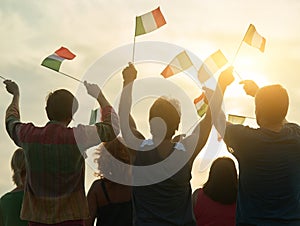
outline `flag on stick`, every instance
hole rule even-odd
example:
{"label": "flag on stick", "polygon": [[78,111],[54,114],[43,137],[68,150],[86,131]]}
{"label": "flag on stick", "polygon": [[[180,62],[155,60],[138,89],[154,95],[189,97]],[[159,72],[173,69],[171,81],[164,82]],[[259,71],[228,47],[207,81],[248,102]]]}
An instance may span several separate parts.
{"label": "flag on stick", "polygon": [[89,125],[94,125],[95,123],[100,121],[101,114],[100,109],[101,108],[96,108],[98,109],[91,110],[90,120]]}
{"label": "flag on stick", "polygon": [[41,65],[58,72],[59,73],[63,75],[79,82],[83,83],[82,81],[72,76],[59,71],[62,61],[66,59],[69,60],[70,60],[74,59],[76,55],[71,52],[71,51],[64,47],[59,48],[61,49],[56,50],[54,54],[51,55],[44,59]]}
{"label": "flag on stick", "polygon": [[182,51],[182,52],[175,56],[172,60],[167,66],[161,73],[162,76],[166,78],[167,78],[178,73],[182,72],[182,71],[187,69],[193,65],[193,64],[190,58],[186,52],[187,51]]}
{"label": "flag on stick", "polygon": [[51,55],[44,59],[41,65],[56,71],[59,72],[60,67],[63,60],[68,59],[66,60],[71,60],[75,58],[76,54],[75,56],[71,51],[64,47],[59,48],[61,49],[56,50],[54,54]]}
{"label": "flag on stick", "polygon": [[194,103],[198,114],[200,117],[204,117],[203,116],[206,112],[208,108],[208,106],[204,101],[205,95],[203,91],[202,94],[198,97],[194,99]]}
{"label": "flag on stick", "polygon": [[259,34],[256,30],[255,26],[252,24],[250,24],[246,33],[243,39],[243,41],[252,46],[259,49],[262,52],[264,52],[265,47],[266,39]]}
{"label": "flag on stick", "polygon": [[4,78],[4,77],[0,75],[0,78],[4,80],[6,80],[6,78]]}
{"label": "flag on stick", "polygon": [[214,74],[225,65],[228,63],[227,59],[221,51],[220,49],[209,56],[203,63],[198,71],[198,78],[201,83],[203,83],[213,76],[213,74]]}
{"label": "flag on stick", "polygon": [[160,7],[158,7],[158,8],[152,11],[142,15],[136,17],[136,23],[135,36],[137,36],[145,34],[155,30],[162,26],[166,24],[166,22],[160,10]]}

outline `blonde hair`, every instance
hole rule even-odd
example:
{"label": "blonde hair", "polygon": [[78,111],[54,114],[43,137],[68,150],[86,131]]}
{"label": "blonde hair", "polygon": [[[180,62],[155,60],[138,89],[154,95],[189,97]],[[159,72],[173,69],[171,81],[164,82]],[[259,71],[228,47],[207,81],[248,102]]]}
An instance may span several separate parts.
{"label": "blonde hair", "polygon": [[25,157],[24,150],[20,148],[14,152],[14,153],[11,160],[11,168],[13,172],[12,181],[13,179],[14,185],[15,183],[17,187],[22,187],[23,185],[22,177],[23,179],[26,175],[25,161]]}

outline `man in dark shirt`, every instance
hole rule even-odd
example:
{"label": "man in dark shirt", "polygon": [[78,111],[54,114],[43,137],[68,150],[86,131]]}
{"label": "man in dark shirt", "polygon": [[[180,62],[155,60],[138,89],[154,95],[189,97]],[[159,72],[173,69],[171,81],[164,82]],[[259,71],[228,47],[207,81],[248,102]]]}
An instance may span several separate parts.
{"label": "man in dark shirt", "polygon": [[237,159],[239,164],[239,186],[237,206],[237,225],[300,225],[300,127],[296,124],[286,122],[285,118],[288,110],[289,102],[287,91],[281,85],[273,85],[260,88],[251,80],[242,81],[246,93],[255,97],[255,110],[257,123],[260,127],[256,129],[241,125],[232,125],[228,124],[225,132],[224,141]]}

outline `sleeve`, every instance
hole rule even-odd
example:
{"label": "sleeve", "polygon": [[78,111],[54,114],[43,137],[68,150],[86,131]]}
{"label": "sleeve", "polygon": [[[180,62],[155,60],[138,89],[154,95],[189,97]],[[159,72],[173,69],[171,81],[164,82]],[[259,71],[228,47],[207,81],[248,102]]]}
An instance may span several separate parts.
{"label": "sleeve", "polygon": [[20,147],[20,140],[18,134],[18,128],[21,123],[20,120],[20,116],[18,104],[14,103],[13,103],[9,105],[6,111],[5,121],[6,129],[8,134],[18,147],[19,145]]}
{"label": "sleeve", "polygon": [[77,125],[79,126],[73,128],[74,135],[76,140],[76,142],[80,150],[84,150],[93,146],[97,145],[102,142],[107,142],[112,140],[116,138],[116,137],[119,133],[119,122],[117,114],[115,112],[111,106],[107,106],[109,107],[105,107],[102,111],[102,121],[93,125]]}
{"label": "sleeve", "polygon": [[231,125],[226,126],[226,129],[224,137],[224,141],[228,148],[229,152],[236,154],[242,149],[240,148],[247,144],[247,138],[249,135],[250,128],[247,126],[231,124]]}

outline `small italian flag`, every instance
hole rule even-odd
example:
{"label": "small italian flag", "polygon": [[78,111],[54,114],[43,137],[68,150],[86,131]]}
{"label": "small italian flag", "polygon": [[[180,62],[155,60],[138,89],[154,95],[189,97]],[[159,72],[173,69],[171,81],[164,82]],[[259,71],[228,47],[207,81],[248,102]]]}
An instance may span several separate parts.
{"label": "small italian flag", "polygon": [[240,124],[242,125],[245,121],[246,117],[244,116],[235,115],[231,114],[228,114],[228,122],[232,123],[233,124]]}
{"label": "small italian flag", "polygon": [[204,101],[205,95],[203,91],[202,94],[198,97],[194,99],[194,104],[196,108],[197,112],[200,117],[204,117],[203,116],[206,112],[208,108],[208,106]]}
{"label": "small italian flag", "polygon": [[252,46],[259,49],[262,52],[264,52],[265,48],[266,39],[259,34],[256,30],[255,26],[252,24],[250,24],[246,33],[243,39],[243,41]]}
{"label": "small italian flag", "polygon": [[101,113],[100,108],[96,108],[98,109],[91,110],[90,120],[89,125],[93,125],[98,122],[99,122],[101,117]]}
{"label": "small italian flag", "polygon": [[166,24],[166,22],[160,10],[160,7],[158,7],[158,8],[154,10],[143,15],[139,16],[136,17],[136,23],[135,36],[137,36],[145,34],[155,30],[162,26]]}
{"label": "small italian flag", "polygon": [[187,69],[193,65],[191,60],[186,51],[182,51],[182,52],[175,56],[172,60],[167,66],[160,74],[166,78],[167,78],[178,73],[182,72],[182,71]]}
{"label": "small italian flag", "polygon": [[54,54],[51,55],[44,59],[41,65],[56,71],[59,72],[60,67],[63,60],[68,59],[66,60],[71,60],[75,58],[76,54],[75,56],[71,51],[64,47],[59,48],[61,49],[56,50]]}
{"label": "small italian flag", "polygon": [[203,63],[198,71],[198,78],[201,83],[203,83],[213,76],[215,73],[225,65],[228,63],[227,59],[221,51],[220,49],[209,56]]}

